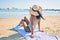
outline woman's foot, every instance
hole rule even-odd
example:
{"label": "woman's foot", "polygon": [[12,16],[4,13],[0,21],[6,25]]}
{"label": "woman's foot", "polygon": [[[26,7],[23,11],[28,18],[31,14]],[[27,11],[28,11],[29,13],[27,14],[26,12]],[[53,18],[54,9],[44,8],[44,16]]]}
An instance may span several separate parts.
{"label": "woman's foot", "polygon": [[34,35],[28,35],[32,38],[34,38]]}
{"label": "woman's foot", "polygon": [[41,32],[45,32],[43,30],[39,30]]}
{"label": "woman's foot", "polygon": [[25,29],[26,32],[31,32],[29,28],[27,26]]}
{"label": "woman's foot", "polygon": [[34,38],[34,35],[30,35],[31,38]]}

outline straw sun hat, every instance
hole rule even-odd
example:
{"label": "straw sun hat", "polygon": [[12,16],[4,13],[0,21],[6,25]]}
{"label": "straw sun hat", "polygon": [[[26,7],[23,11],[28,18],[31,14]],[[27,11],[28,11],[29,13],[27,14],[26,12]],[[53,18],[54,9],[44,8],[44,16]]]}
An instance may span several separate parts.
{"label": "straw sun hat", "polygon": [[[31,15],[38,16],[39,14],[37,12],[34,11],[33,10],[38,10],[40,13],[42,12],[42,8],[40,6],[37,5],[33,5],[32,8],[31,7],[29,11]],[[33,10],[32,9],[33,9]]]}

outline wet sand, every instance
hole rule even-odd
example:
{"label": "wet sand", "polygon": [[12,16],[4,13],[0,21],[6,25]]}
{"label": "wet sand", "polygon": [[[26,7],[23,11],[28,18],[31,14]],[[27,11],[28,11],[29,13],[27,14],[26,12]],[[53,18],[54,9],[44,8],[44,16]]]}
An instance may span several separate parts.
{"label": "wet sand", "polygon": [[[20,21],[22,18],[0,18],[0,40],[13,40],[11,39],[16,40],[22,40],[20,39],[24,40],[24,38],[19,34],[15,31],[13,29]],[[46,19],[44,20],[41,19],[41,30],[45,30],[44,31],[57,36],[60,37],[60,16],[45,16],[44,18]]]}

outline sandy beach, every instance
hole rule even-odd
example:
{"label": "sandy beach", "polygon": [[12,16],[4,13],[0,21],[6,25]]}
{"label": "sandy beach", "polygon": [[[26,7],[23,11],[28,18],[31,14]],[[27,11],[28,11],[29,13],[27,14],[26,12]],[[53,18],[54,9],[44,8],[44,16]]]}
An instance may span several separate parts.
{"label": "sandy beach", "polygon": [[[0,38],[1,40],[6,39],[11,39],[9,40],[13,39],[14,39],[14,40],[18,38],[18,40],[21,38],[23,40],[24,40],[23,37],[19,37],[22,35],[19,35],[16,31],[10,30],[13,28],[19,23],[22,18],[0,18]],[[42,20],[41,18],[41,30],[45,30],[44,31],[57,36],[60,37],[60,16],[45,16],[45,20]]]}

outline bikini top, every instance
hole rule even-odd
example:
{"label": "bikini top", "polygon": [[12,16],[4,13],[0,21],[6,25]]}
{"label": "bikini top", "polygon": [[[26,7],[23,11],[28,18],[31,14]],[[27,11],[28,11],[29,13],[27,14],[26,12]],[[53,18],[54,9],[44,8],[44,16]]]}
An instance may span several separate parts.
{"label": "bikini top", "polygon": [[44,21],[44,19],[42,15],[39,11],[40,10],[35,10],[32,8],[33,11],[38,13],[39,15],[35,17],[38,19],[41,17]]}

